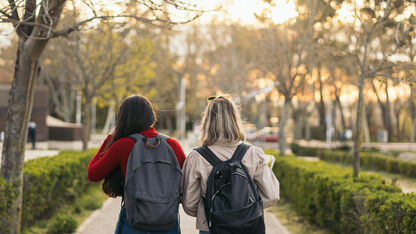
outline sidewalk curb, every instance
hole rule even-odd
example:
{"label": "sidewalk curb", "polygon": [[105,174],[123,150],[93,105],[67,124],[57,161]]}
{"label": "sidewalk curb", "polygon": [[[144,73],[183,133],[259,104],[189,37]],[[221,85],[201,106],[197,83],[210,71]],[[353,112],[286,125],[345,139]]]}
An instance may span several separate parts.
{"label": "sidewalk curb", "polygon": [[121,199],[108,198],[103,204],[103,206],[99,209],[94,211],[77,229],[75,233],[78,234],[84,233],[88,233],[88,230],[85,230],[90,224],[97,221],[98,216],[112,205],[113,205],[114,202],[120,203],[121,202],[117,200]]}

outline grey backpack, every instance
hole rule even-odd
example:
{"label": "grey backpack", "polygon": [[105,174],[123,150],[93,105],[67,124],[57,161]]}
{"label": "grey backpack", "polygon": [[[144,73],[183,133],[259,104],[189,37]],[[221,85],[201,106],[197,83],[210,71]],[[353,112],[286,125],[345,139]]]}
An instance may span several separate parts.
{"label": "grey backpack", "polygon": [[175,154],[166,141],[169,137],[159,134],[154,138],[147,138],[140,134],[133,134],[128,137],[137,140],[129,156],[127,165],[124,189],[124,198],[127,220],[130,225],[138,229],[146,231],[168,231],[172,229],[178,220],[178,210],[180,199],[180,188],[182,173]]}

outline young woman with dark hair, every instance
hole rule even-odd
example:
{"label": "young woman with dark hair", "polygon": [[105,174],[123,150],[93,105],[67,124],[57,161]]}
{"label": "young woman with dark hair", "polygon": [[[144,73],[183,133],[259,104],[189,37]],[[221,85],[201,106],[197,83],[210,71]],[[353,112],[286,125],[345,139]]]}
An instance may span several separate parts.
{"label": "young woman with dark hair", "polygon": [[[134,95],[125,99],[119,108],[116,125],[114,130],[105,140],[97,153],[88,165],[88,179],[93,182],[98,182],[105,178],[102,188],[104,192],[111,197],[123,196],[123,182],[126,175],[126,169],[129,156],[132,149],[136,142],[127,136],[132,134],[139,133],[148,138],[153,138],[158,134],[153,127],[156,120],[156,116],[151,104],[147,98],[139,95]],[[122,216],[126,214],[122,207],[116,232],[123,233],[152,233],[154,232],[143,231],[136,229],[128,224]],[[172,138],[168,138],[167,143],[172,149],[175,154],[181,168],[185,159],[185,155],[179,143]],[[170,232],[156,232],[159,233],[180,233],[179,223]]]}

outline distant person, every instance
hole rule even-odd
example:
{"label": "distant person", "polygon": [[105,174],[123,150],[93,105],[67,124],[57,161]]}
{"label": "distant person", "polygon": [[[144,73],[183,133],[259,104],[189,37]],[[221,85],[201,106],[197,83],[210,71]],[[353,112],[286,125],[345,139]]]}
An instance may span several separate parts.
{"label": "distant person", "polygon": [[341,130],[340,133],[340,141],[344,143],[345,143],[346,139],[345,135],[345,131],[343,130]]}
{"label": "distant person", "polygon": [[153,127],[156,120],[156,116],[149,100],[143,96],[135,95],[125,98],[118,111],[115,130],[108,136],[88,166],[88,179],[94,183],[105,179],[101,189],[110,197],[122,196],[123,200],[115,233],[180,233],[180,229],[178,217],[178,210],[180,198],[181,170],[185,157],[183,150],[177,141],[173,139],[158,133]]}
{"label": "distant person", "polygon": [[[265,233],[264,218],[264,208],[274,205],[279,199],[279,183],[271,169],[267,164],[263,150],[257,147],[243,143],[245,135],[239,111],[229,95],[211,97],[202,118],[200,139],[202,146],[192,151],[185,161],[183,169],[182,192],[183,198],[182,202],[184,210],[187,214],[196,217],[196,226],[200,234],[235,233],[253,233],[260,234]],[[241,220],[241,213],[245,214]]]}
{"label": "distant person", "polygon": [[31,119],[28,124],[28,135],[32,144],[32,149],[35,149],[36,147],[36,126],[37,128],[36,122],[32,119]]}
{"label": "distant person", "polygon": [[347,129],[345,132],[345,137],[347,141],[347,142],[351,142],[352,136],[352,130],[351,129]]}

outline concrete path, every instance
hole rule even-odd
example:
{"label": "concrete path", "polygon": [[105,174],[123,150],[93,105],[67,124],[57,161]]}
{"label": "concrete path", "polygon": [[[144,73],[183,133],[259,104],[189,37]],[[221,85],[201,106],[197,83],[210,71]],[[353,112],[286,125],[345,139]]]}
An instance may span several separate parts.
{"label": "concrete path", "polygon": [[[25,152],[25,161],[26,161],[40,157],[49,157],[57,155],[59,152],[59,150],[44,150],[38,149],[34,150],[30,149],[26,149]],[[1,164],[2,149],[0,146],[0,162]]]}
{"label": "concrete path", "polygon": [[[93,212],[78,228],[75,234],[113,234],[116,227],[117,220],[120,209],[120,205],[121,199],[119,198],[116,199],[110,198],[106,200],[102,208]],[[289,233],[274,215],[266,210],[265,214],[266,232],[268,234],[285,234]],[[189,216],[183,211],[182,206],[180,206],[180,220],[181,232],[184,234],[198,234],[198,231],[196,229],[196,218]]]}
{"label": "concrete path", "polygon": [[[120,210],[120,205],[121,201],[119,197],[116,199],[110,198],[106,200],[102,208],[93,212],[78,228],[76,234],[110,234],[114,233]],[[285,234],[289,233],[287,230],[272,213],[266,210],[265,214],[266,234]],[[183,211],[182,206],[180,206],[180,222],[181,232],[184,234],[198,234],[196,227],[196,218],[189,216]],[[183,142],[182,146],[185,153],[188,154],[195,146],[191,144],[187,144],[187,141],[181,141]]]}

